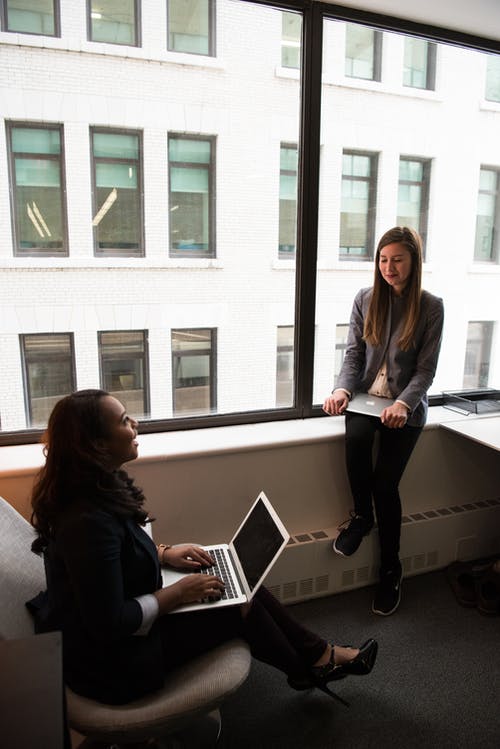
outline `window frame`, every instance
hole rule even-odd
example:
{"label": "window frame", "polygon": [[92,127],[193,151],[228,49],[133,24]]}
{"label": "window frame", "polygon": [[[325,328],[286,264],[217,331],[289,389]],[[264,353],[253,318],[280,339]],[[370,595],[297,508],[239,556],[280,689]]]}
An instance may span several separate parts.
{"label": "window frame", "polygon": [[[368,208],[366,214],[366,236],[367,238],[365,255],[350,255],[342,253],[341,248],[341,238],[339,234],[339,254],[338,258],[340,262],[369,262],[373,260],[375,255],[375,234],[377,203],[379,159],[379,153],[372,151],[344,148],[342,151],[342,160],[345,155],[356,156],[362,156],[370,158],[370,177],[367,179],[354,175],[344,175],[343,169],[341,176],[342,185],[345,178],[352,182],[361,182],[368,183]],[[342,216],[342,202],[339,209]]]}
{"label": "window frame", "polygon": [[[420,198],[419,225],[411,228],[416,229],[422,239],[423,259],[425,262],[425,254],[428,230],[430,189],[430,185],[432,174],[432,159],[430,158],[401,154],[399,158],[399,167],[402,161],[415,162],[422,164],[423,171],[421,181],[409,180],[401,180],[398,173],[398,191],[401,184],[410,185],[420,185],[421,189]],[[397,211],[399,218],[399,197],[398,196]]]}
{"label": "window frame", "polygon": [[[144,194],[143,135],[142,130],[134,129],[104,127],[99,126],[89,126],[89,138],[91,169],[91,178],[92,232],[94,257],[98,258],[113,257],[140,258],[145,257],[145,217]],[[138,233],[140,245],[138,251],[130,251],[119,248],[112,248],[100,249],[98,245],[98,234],[93,224],[94,219],[99,209],[97,199],[97,172],[96,167],[97,163],[108,164],[132,164],[136,166],[137,172],[137,186],[136,190],[139,198],[139,229]],[[95,157],[93,136],[100,133],[110,135],[132,135],[138,137],[138,156],[136,160],[123,157]]]}
{"label": "window frame", "polygon": [[[437,49],[435,43],[429,40],[422,40],[427,44],[426,67],[426,79],[425,86],[416,86],[404,83],[404,71],[403,74],[403,87],[411,89],[415,89],[423,91],[434,91],[436,83]],[[413,39],[416,37],[405,36],[404,41],[405,46],[408,39]]]}
{"label": "window frame", "polygon": [[6,33],[23,34],[27,34],[31,36],[38,37],[61,38],[60,6],[60,0],[52,0],[54,24],[54,34],[40,34],[36,32],[13,30],[8,29],[8,0],[0,0],[0,14],[1,30]]}
{"label": "window frame", "polygon": [[120,47],[127,47],[140,48],[142,45],[141,3],[139,0],[133,0],[134,8],[134,29],[135,43],[131,44],[122,42],[115,42],[107,40],[94,40],[92,37],[92,19],[91,15],[92,11],[92,0],[86,0],[86,11],[87,33],[87,41],[94,44],[109,44]]}
{"label": "window frame", "polygon": [[[57,123],[41,123],[12,120],[5,121],[10,194],[12,238],[13,252],[14,257],[69,257],[68,225],[66,191],[64,134],[64,125]],[[44,249],[31,249],[27,250],[20,247],[21,233],[16,199],[17,189],[15,163],[16,156],[13,151],[12,144],[12,133],[15,128],[37,130],[59,131],[60,141],[60,152],[58,156],[53,156],[49,154],[36,154],[29,152],[22,152],[27,157],[35,157],[41,160],[53,162],[57,161],[59,165],[60,187],[61,226],[62,247],[59,251],[52,248]]]}
{"label": "window frame", "polygon": [[196,349],[180,352],[173,349],[173,335],[175,332],[198,331],[210,331],[210,347],[208,351],[209,361],[209,389],[208,387],[210,405],[207,415],[202,415],[201,418],[209,418],[212,413],[217,410],[217,395],[218,391],[217,380],[217,363],[218,351],[217,349],[218,331],[217,327],[196,326],[187,328],[170,328],[170,336],[172,384],[172,418],[174,421],[178,419],[187,418],[182,416],[182,410],[176,417],[176,393],[179,388],[176,387],[176,359],[181,359],[185,357],[194,357],[197,355],[202,355],[207,352]]}
{"label": "window frame", "polygon": [[477,222],[479,214],[476,208],[476,222],[474,238],[473,259],[474,263],[485,263],[493,265],[499,264],[500,260],[500,166],[487,166],[480,163],[480,175],[482,171],[494,172],[496,176],[496,187],[495,191],[481,189],[480,182],[478,187],[477,200],[481,194],[486,195],[494,195],[494,209],[491,247],[488,259],[478,257],[477,246]]}
{"label": "window frame", "polygon": [[101,330],[97,331],[98,356],[99,360],[99,378],[102,389],[106,390],[105,385],[105,375],[104,366],[107,361],[117,361],[125,358],[125,354],[113,354],[104,356],[103,343],[103,337],[108,334],[142,334],[142,341],[143,349],[142,354],[129,357],[142,362],[143,388],[142,387],[143,395],[142,399],[143,405],[143,414],[150,414],[150,385],[149,362],[149,338],[147,329],[131,329],[121,330]]}
{"label": "window frame", "polygon": [[200,57],[217,57],[217,40],[216,36],[217,22],[217,11],[216,0],[208,0],[208,53],[196,52],[191,51],[189,52],[175,49],[169,46],[170,34],[170,22],[169,18],[170,10],[170,0],[166,0],[166,14],[167,18],[166,35],[166,50],[171,53],[193,55]]}
{"label": "window frame", "polygon": [[[169,213],[168,230],[168,256],[172,258],[193,259],[206,258],[213,259],[217,257],[216,234],[216,204],[217,200],[216,189],[216,160],[217,136],[187,133],[169,132],[167,140],[168,172],[168,209]],[[171,161],[169,153],[171,140],[181,140],[206,141],[210,143],[210,160],[206,168],[208,175],[208,250],[182,250],[173,248],[172,225],[171,217],[172,191],[171,186],[172,182],[171,173],[172,166],[190,169],[200,168],[201,162],[189,162]]]}
{"label": "window frame", "polygon": [[[36,359],[31,360],[26,355],[26,339],[30,338],[40,338],[50,336],[68,336],[70,353],[70,374],[73,391],[77,386],[77,376],[75,355],[74,332],[61,331],[63,332],[35,333],[19,333],[19,339],[22,368],[23,394],[24,394],[26,423],[31,424],[33,418],[32,397],[28,369],[28,365]],[[61,355],[54,357],[54,360],[66,360],[68,357]],[[37,430],[39,434],[45,430]]]}

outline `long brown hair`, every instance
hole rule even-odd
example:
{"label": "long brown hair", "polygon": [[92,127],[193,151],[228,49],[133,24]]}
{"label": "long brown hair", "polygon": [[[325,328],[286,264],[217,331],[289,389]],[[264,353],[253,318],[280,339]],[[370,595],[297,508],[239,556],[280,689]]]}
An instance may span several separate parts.
{"label": "long brown hair", "polygon": [[379,241],[376,252],[373,290],[366,318],[364,324],[364,340],[374,346],[378,346],[382,342],[390,304],[391,287],[383,278],[379,268],[379,260],[382,249],[389,244],[398,243],[404,246],[411,253],[411,271],[405,291],[405,296],[407,300],[406,313],[400,338],[397,345],[403,350],[408,350],[412,345],[420,313],[422,265],[422,240],[416,231],[407,227],[394,227],[386,232]]}
{"label": "long brown hair", "polygon": [[47,429],[43,437],[46,462],[37,475],[31,497],[32,511],[31,521],[39,537],[33,542],[32,549],[37,553],[42,552],[53,536],[59,515],[64,509],[78,501],[97,506],[119,515],[133,517],[140,525],[145,523],[148,514],[142,508],[144,496],[124,470],[116,471],[110,467],[107,453],[102,443],[108,431],[101,404],[102,399],[109,395],[106,391],[94,389],[78,391],[63,398],[57,402],[49,418]]}

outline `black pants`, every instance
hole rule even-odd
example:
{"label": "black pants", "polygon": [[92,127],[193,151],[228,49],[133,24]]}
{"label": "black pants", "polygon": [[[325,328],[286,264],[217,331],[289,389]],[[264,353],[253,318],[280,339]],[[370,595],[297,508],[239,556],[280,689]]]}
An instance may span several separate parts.
{"label": "black pants", "polygon": [[234,637],[240,637],[246,640],[254,657],[273,666],[287,674],[296,676],[303,675],[321,656],[327,646],[327,642],[298,623],[267,589],[261,587],[254,596],[249,613],[244,619],[239,606],[189,613],[172,614],[162,618],[162,630],[164,641],[164,651],[165,669],[169,670],[194,657]]}
{"label": "black pants", "polygon": [[[385,571],[399,566],[399,554],[402,510],[398,487],[404,471],[422,429],[418,427],[405,426],[399,429],[392,429],[383,425],[379,418],[348,412],[346,416],[346,437],[345,446],[347,471],[354,502],[354,511],[369,520],[373,519],[373,503],[378,524],[381,570]],[[375,462],[373,458],[373,449],[376,432],[379,432],[379,443]]]}

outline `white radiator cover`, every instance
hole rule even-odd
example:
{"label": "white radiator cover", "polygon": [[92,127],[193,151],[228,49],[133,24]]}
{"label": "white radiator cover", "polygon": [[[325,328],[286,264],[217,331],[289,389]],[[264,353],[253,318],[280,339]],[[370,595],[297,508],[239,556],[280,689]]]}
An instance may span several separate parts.
{"label": "white radiator cover", "polygon": [[[466,561],[500,554],[500,498],[494,498],[415,513],[403,517],[400,556],[405,577],[444,568],[457,559]],[[375,583],[378,577],[378,539],[376,526],[363,541],[358,551],[352,557],[343,557],[333,553],[332,544],[339,530],[335,527],[304,531],[293,535],[289,543],[266,579],[265,585],[283,604],[292,603],[333,594]]]}

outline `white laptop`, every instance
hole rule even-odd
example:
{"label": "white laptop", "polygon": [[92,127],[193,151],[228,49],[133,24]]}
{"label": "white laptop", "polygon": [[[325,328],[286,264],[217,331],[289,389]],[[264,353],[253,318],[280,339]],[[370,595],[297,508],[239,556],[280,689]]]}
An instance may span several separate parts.
{"label": "white laptop", "polygon": [[[264,492],[261,491],[229,544],[217,544],[204,547],[219,564],[219,570],[212,567],[201,570],[200,574],[218,574],[225,582],[225,590],[222,598],[211,601],[207,600],[183,605],[170,612],[174,613],[241,604],[250,601],[286,545],[290,536]],[[171,585],[184,576],[193,572],[163,567],[162,571],[163,587]]]}
{"label": "white laptop", "polygon": [[366,393],[356,393],[351,400],[350,400],[346,410],[352,412],[379,417],[384,409],[389,406],[393,405],[394,399],[376,396]]}

